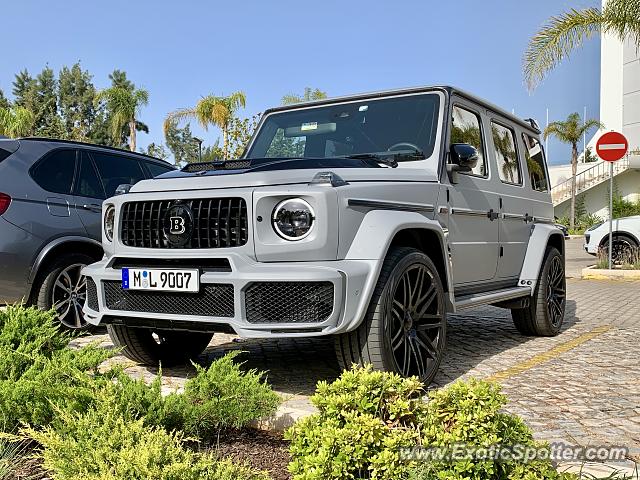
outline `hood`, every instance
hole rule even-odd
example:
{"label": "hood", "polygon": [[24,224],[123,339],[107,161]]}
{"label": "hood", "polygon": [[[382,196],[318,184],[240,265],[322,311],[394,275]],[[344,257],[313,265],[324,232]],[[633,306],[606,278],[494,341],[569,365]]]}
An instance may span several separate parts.
{"label": "hood", "polygon": [[190,173],[180,171],[167,173],[153,179],[140,181],[130,189],[130,193],[151,192],[157,192],[227,188],[254,187],[281,185],[309,184],[319,172],[334,172],[347,182],[374,182],[378,181],[391,182],[437,182],[437,167],[430,167],[423,162],[412,162],[404,164],[400,164],[398,168],[341,168],[319,167],[299,169],[256,171],[236,170],[209,171]]}

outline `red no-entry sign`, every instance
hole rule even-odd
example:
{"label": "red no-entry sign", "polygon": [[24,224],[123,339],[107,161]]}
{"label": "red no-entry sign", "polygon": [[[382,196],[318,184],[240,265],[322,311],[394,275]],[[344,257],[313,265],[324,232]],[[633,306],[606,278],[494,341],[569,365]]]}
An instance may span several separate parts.
{"label": "red no-entry sign", "polygon": [[628,142],[626,138],[623,134],[613,131],[601,135],[596,144],[596,154],[603,160],[613,162],[620,160],[626,155],[628,148]]}

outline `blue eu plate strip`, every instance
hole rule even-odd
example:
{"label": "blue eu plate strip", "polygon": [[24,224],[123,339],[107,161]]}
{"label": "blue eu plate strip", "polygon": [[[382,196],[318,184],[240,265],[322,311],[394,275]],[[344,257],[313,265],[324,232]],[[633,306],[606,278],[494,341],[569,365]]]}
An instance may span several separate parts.
{"label": "blue eu plate strip", "polygon": [[125,289],[129,289],[129,269],[127,268],[122,268],[122,288]]}

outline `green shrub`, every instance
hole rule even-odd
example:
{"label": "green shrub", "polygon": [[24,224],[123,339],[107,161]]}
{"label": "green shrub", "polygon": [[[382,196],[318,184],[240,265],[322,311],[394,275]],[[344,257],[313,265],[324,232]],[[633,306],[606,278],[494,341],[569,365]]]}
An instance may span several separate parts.
{"label": "green shrub", "polygon": [[[421,422],[421,439],[423,447],[450,447],[454,445],[465,445],[477,448],[501,445],[509,447],[517,445],[545,448],[543,444],[534,441],[531,431],[520,417],[502,411],[508,399],[503,395],[499,384],[472,379],[466,382],[458,381],[445,388],[430,392],[426,410]],[[477,460],[458,460],[451,462],[434,462],[417,464],[414,470],[414,477],[422,479],[438,479],[445,478],[449,480],[476,479],[544,479],[573,478],[559,474],[548,460],[520,463],[515,461]]]}
{"label": "green shrub", "polygon": [[425,406],[421,399],[423,392],[422,385],[416,378],[404,379],[397,375],[383,372],[373,371],[371,367],[355,368],[344,372],[334,383],[319,382],[317,390],[311,401],[318,408],[319,413],[301,420],[286,432],[286,438],[291,441],[290,451],[293,459],[288,468],[296,480],[345,479],[370,478],[376,479],[405,478],[408,474],[408,465],[400,461],[399,447],[415,444],[419,437],[417,421],[423,414]]}
{"label": "green shrub", "polygon": [[19,378],[0,380],[0,424],[4,431],[12,432],[21,424],[25,423],[33,425],[49,425],[56,418],[56,406],[61,406],[70,411],[83,411],[91,406],[97,386],[106,383],[107,379],[95,374],[97,367],[113,353],[94,346],[89,346],[78,350],[65,349],[54,352],[50,358],[43,355],[34,355],[32,364]]}
{"label": "green shrub", "polygon": [[346,479],[394,479],[491,480],[496,479],[529,480],[575,478],[567,474],[559,474],[548,460],[527,463],[468,460],[418,462],[400,457],[401,449],[422,446],[427,448],[452,446],[458,444],[477,447],[526,445],[544,449],[544,445],[534,441],[530,430],[519,417],[502,412],[507,398],[501,394],[499,385],[482,381],[457,382],[443,389],[430,392],[428,402],[422,397],[424,387],[416,378],[403,379],[394,374],[374,371],[369,367],[363,368],[353,367],[332,384],[320,382],[312,401],[319,410],[318,414],[302,419],[286,432],[286,436],[291,442],[290,450],[292,458],[289,468],[295,480]]}
{"label": "green shrub", "polygon": [[39,442],[44,448],[42,454],[45,468],[51,472],[53,480],[133,480],[137,479],[172,480],[232,480],[267,480],[267,476],[243,466],[238,466],[226,461],[218,461],[209,454],[199,454],[185,447],[183,433],[168,432],[161,428],[145,426],[143,419],[132,420],[113,410],[106,394],[95,408],[81,414],[59,411],[60,425],[58,429],[47,427],[42,430],[26,429],[25,433]]}
{"label": "green shrub", "polygon": [[257,419],[274,413],[279,403],[279,397],[264,380],[262,374],[254,370],[242,371],[239,364],[235,363],[234,358],[241,352],[233,352],[213,362],[207,369],[195,364],[197,375],[186,382],[183,393],[170,395],[166,398],[164,414],[169,428],[178,428],[190,435],[195,435],[201,438],[208,438],[221,429],[229,427],[241,428]]}
{"label": "green shrub", "polygon": [[69,337],[61,332],[54,322],[54,313],[42,311],[34,307],[26,308],[19,306],[7,306],[4,310],[0,310],[0,379],[15,379],[20,377],[34,362],[38,358],[42,356],[49,358],[55,352],[64,349],[69,341]]}

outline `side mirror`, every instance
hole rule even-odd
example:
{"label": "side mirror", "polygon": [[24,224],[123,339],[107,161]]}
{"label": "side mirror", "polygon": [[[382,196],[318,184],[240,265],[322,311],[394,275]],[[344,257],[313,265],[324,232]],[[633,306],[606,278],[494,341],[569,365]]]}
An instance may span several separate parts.
{"label": "side mirror", "polygon": [[479,159],[478,151],[472,145],[461,143],[453,143],[450,148],[450,159],[452,164],[457,165],[457,170],[461,172],[468,172],[475,168]]}
{"label": "side mirror", "polygon": [[129,192],[133,185],[129,184],[120,184],[116,189],[114,193],[114,196],[125,194],[129,193]]}

